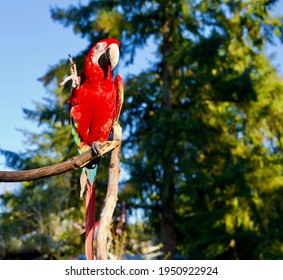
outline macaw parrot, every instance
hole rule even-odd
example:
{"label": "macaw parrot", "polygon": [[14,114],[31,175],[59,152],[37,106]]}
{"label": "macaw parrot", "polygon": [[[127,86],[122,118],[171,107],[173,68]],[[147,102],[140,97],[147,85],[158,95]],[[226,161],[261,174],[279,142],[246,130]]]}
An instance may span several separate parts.
{"label": "macaw parrot", "polygon": [[[101,142],[107,141],[114,123],[118,121],[123,100],[123,93],[124,91],[122,79],[118,74],[112,81],[112,71],[118,63],[120,43],[117,39],[110,38],[99,41],[92,46],[85,59],[83,70],[77,77],[76,85],[72,91],[69,100],[73,138],[78,148],[80,154],[91,148],[101,155],[98,145]],[[100,158],[99,158],[87,164],[83,169],[80,180],[81,190],[81,197],[86,189],[86,211],[85,234],[85,251],[87,259],[94,259],[94,255],[93,244],[94,234],[98,224],[95,220],[96,211],[95,206],[95,179]]]}

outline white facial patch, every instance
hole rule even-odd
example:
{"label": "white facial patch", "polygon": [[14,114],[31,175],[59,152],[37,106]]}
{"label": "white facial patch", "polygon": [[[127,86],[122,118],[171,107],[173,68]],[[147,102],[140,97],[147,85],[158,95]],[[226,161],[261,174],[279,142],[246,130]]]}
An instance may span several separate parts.
{"label": "white facial patch", "polygon": [[99,65],[98,62],[98,60],[100,56],[105,50],[107,47],[107,43],[105,42],[100,42],[102,43],[98,43],[94,48],[93,51],[93,55],[92,60],[94,64]]}

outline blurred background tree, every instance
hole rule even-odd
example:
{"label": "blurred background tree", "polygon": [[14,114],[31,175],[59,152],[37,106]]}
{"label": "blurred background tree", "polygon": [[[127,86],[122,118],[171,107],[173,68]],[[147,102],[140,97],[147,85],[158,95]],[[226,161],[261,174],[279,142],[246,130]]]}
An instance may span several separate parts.
{"label": "blurred background tree", "polygon": [[[128,237],[123,242],[125,251],[135,252],[136,244],[150,240],[152,245],[163,243],[161,258],[210,259],[281,259],[283,254],[283,218],[282,130],[283,118],[282,81],[264,53],[264,48],[278,38],[282,39],[282,18],[272,16],[270,12],[277,1],[258,0],[242,1],[201,1],[197,0],[141,1],[117,0],[113,1],[91,1],[87,4],[72,5],[65,9],[55,7],[50,10],[52,18],[67,27],[72,27],[75,33],[89,40],[89,47],[74,58],[80,70],[86,52],[93,43],[105,37],[115,37],[121,41],[122,60],[127,66],[135,61],[138,49],[153,50],[156,58],[148,69],[124,78],[126,87],[121,121],[124,132],[122,165],[129,175],[129,179],[121,184],[119,202],[125,201],[129,215],[137,211],[142,214],[142,223],[136,222],[123,228]],[[19,252],[30,252],[30,257],[43,258],[75,258],[84,251],[79,233],[83,227],[83,204],[78,198],[79,171],[55,177],[25,184],[15,193],[6,193],[1,197],[4,208],[1,218],[0,239],[2,258],[25,257]],[[18,169],[33,168],[66,159],[76,153],[68,123],[68,109],[67,100],[71,88],[58,89],[57,85],[68,72],[68,63],[63,59],[40,79],[49,90],[46,99],[37,105],[35,110],[24,110],[25,116],[46,129],[40,134],[24,132],[32,148],[21,156],[5,150],[8,165],[13,166],[16,160]],[[105,159],[97,180],[98,200],[102,206],[105,191],[107,164]],[[118,203],[116,218],[118,224],[121,205]]]}

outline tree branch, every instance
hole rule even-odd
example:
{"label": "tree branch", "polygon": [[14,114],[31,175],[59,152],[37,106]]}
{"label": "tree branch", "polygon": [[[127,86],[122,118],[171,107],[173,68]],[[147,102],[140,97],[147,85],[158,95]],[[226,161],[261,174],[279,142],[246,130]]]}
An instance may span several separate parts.
{"label": "tree branch", "polygon": [[[17,182],[30,181],[44,178],[60,174],[65,173],[72,170],[76,170],[86,165],[90,161],[100,156],[91,149],[82,154],[71,158],[66,161],[52,165],[34,169],[29,170],[15,171],[0,171],[0,182]],[[107,142],[100,143],[99,146],[102,154],[109,152],[119,145],[119,141],[105,141]]]}
{"label": "tree branch", "polygon": [[120,154],[122,138],[122,130],[119,124],[117,122],[113,129],[113,139],[120,143],[111,153],[108,182],[107,192],[105,201],[105,205],[101,215],[97,236],[97,241],[96,260],[106,260],[108,257],[107,243],[107,239],[110,229],[110,225],[112,221],[112,217],[115,209],[118,198],[118,186],[120,171]]}

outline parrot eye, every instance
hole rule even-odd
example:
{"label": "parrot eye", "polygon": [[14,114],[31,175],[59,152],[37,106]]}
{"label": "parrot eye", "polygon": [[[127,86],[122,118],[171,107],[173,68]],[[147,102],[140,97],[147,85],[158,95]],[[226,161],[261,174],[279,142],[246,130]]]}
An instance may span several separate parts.
{"label": "parrot eye", "polygon": [[100,44],[97,44],[95,48],[98,50],[100,48]]}

